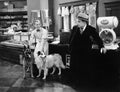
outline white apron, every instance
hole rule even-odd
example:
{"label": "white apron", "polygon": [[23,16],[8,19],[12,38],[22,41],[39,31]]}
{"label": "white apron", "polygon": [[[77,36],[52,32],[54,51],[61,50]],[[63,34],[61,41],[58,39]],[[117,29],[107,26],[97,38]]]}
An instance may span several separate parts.
{"label": "white apron", "polygon": [[41,29],[40,33],[39,31],[38,33],[35,28],[35,31],[34,29],[31,35],[31,41],[35,40],[34,41],[36,42],[36,46],[34,52],[35,64],[36,64],[38,68],[41,67],[41,63],[42,65],[41,61],[42,62],[41,60],[43,59],[38,60],[38,51],[44,52],[45,55],[48,55],[48,44],[47,37],[48,39],[48,34],[47,30],[46,30],[42,28]]}

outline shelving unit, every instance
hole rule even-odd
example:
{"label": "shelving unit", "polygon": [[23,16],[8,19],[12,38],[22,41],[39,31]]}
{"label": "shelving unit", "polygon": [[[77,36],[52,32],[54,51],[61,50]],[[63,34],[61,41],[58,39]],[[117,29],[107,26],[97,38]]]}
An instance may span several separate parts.
{"label": "shelving unit", "polygon": [[27,11],[25,10],[8,10],[6,11],[5,9],[4,11],[0,11],[0,28],[7,28],[11,26],[13,24],[17,24],[19,21],[21,24],[21,29],[19,29],[23,32],[27,32],[28,26],[28,20]]}

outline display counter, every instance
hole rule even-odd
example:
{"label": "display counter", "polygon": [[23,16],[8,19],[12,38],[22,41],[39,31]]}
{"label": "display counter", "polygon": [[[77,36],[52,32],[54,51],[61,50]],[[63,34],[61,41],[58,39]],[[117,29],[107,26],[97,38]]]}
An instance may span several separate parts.
{"label": "display counter", "polygon": [[14,39],[18,41],[30,40],[30,32],[20,32],[22,33],[14,34]]}
{"label": "display counter", "polygon": [[[115,50],[108,50],[104,55],[103,53],[101,54],[99,49],[95,48],[93,50],[92,48],[91,55],[92,60],[90,61],[89,59],[85,67],[88,68],[89,68],[89,74],[88,74],[90,79],[92,80],[90,81],[94,81],[94,82],[99,84],[100,82],[100,85],[106,83],[110,84],[112,83],[116,83],[118,80],[119,75],[120,77],[120,50],[119,48]],[[68,63],[70,59],[69,46],[69,44],[62,44],[58,43],[60,44],[49,44],[49,50],[50,48],[49,52],[50,54],[53,53],[58,53],[62,55],[63,61],[66,66],[68,64],[66,63],[70,64]],[[84,60],[79,60],[82,62],[84,62]]]}
{"label": "display counter", "polygon": [[5,33],[0,35],[0,58],[5,59],[12,62],[20,64],[18,63],[20,63],[19,60],[20,62],[19,58],[19,55],[23,53],[23,46],[22,41],[27,40],[31,39],[30,38],[30,33],[28,32],[20,32],[22,33],[11,34]]}
{"label": "display counter", "polygon": [[7,60],[11,62],[18,63],[19,64],[20,63],[19,59],[19,55],[23,53],[23,46],[20,42],[9,40],[1,42],[0,43],[0,58]]}
{"label": "display counter", "polygon": [[50,43],[49,46],[49,54],[58,53],[62,56],[63,62],[65,64],[65,66],[68,61],[68,57],[66,56],[69,56],[69,50],[68,52],[69,44],[54,44]]}
{"label": "display counter", "polygon": [[[19,58],[22,53],[23,55],[23,49],[24,45],[23,47],[23,41],[31,39],[30,38],[30,33],[28,32],[24,32],[20,33],[11,35],[5,34],[4,36],[8,38],[8,37],[12,37],[11,38],[4,40],[0,42],[0,58],[8,60],[12,62],[20,64],[18,63],[20,63],[20,59]],[[49,36],[48,38],[49,40],[48,39],[49,42],[53,40],[53,37]]]}
{"label": "display counter", "polygon": [[2,41],[9,40],[13,38],[13,35],[3,34],[1,34],[0,37],[0,43]]}
{"label": "display counter", "polygon": [[[23,47],[24,47],[22,43],[24,41],[10,40],[6,40],[8,41],[4,41],[0,42],[0,58],[6,59],[13,62],[17,63],[21,63],[19,61],[19,55],[22,54],[23,54]],[[68,53],[68,45],[66,44],[62,45],[64,44],[53,44],[49,43],[49,54],[58,53],[61,55],[62,55],[63,61],[65,64],[66,60],[66,56]]]}
{"label": "display counter", "polygon": [[[104,82],[108,83],[112,83],[118,81],[118,77],[120,76],[120,51],[119,49],[115,50],[108,50],[106,54],[100,54],[100,51],[96,49],[93,49],[92,53],[91,51],[92,57],[92,61],[89,61],[89,71],[91,78],[94,78],[92,79],[96,81],[94,82],[100,83],[104,83]],[[19,57],[23,52],[23,44],[22,46],[21,42],[15,41],[5,41],[0,43],[0,58],[19,64],[20,64],[20,60]],[[69,56],[69,52],[68,49],[69,45],[67,44],[49,44],[49,54],[58,53],[61,55],[62,55],[63,61],[63,62],[66,66],[66,60],[68,57],[66,56]],[[66,74],[65,76],[67,76]]]}
{"label": "display counter", "polygon": [[90,61],[92,66],[91,65],[93,73],[92,77],[94,79],[92,80],[96,80],[94,81],[100,84],[100,85],[104,83],[111,84],[111,83],[114,84],[115,82],[115,85],[118,81],[118,79],[120,75],[120,50],[118,49],[116,50],[109,50],[104,54],[102,54],[98,51],[95,50],[91,53],[93,54],[92,56],[92,60],[94,61]]}

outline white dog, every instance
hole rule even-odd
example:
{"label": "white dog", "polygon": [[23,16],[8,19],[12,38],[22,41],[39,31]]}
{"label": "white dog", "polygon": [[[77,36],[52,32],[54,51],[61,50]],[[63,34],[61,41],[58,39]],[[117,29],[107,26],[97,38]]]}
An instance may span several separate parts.
{"label": "white dog", "polygon": [[35,60],[36,63],[39,70],[39,75],[37,76],[38,78],[41,74],[41,70],[44,70],[44,75],[43,79],[46,79],[46,77],[48,74],[48,70],[51,68],[53,68],[53,70],[51,74],[54,74],[56,68],[58,68],[59,72],[58,71],[58,75],[61,75],[61,68],[64,69],[65,69],[65,65],[63,63],[62,58],[60,54],[52,54],[45,56],[43,52],[42,54],[39,50],[38,52],[38,56]]}

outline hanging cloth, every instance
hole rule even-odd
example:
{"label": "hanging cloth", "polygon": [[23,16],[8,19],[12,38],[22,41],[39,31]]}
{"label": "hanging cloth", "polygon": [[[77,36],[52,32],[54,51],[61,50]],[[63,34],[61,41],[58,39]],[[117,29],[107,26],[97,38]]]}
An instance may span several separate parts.
{"label": "hanging cloth", "polygon": [[64,32],[69,32],[69,10],[67,6],[64,11],[64,17],[63,22],[64,20]]}
{"label": "hanging cloth", "polygon": [[86,12],[89,16],[90,10],[89,7],[90,9],[90,4],[88,3],[86,3]]}
{"label": "hanging cloth", "polygon": [[70,11],[70,12],[72,15],[75,11],[73,6],[71,6]]}
{"label": "hanging cloth", "polygon": [[41,10],[41,18],[43,26],[46,26],[44,27],[49,26],[47,24],[47,20],[46,11],[45,10]]}
{"label": "hanging cloth", "polygon": [[46,18],[45,16],[46,22],[46,27],[50,26],[49,25],[49,20],[48,9],[43,10],[45,11],[45,14]]}
{"label": "hanging cloth", "polygon": [[63,18],[65,15],[65,7],[62,7],[62,11],[61,14]]}
{"label": "hanging cloth", "polygon": [[71,30],[75,24],[76,26],[75,14],[75,10],[73,6],[72,5],[70,10],[71,16]]}
{"label": "hanging cloth", "polygon": [[83,13],[87,12],[85,10],[85,6],[83,5],[81,6],[79,6],[79,12]]}
{"label": "hanging cloth", "polygon": [[69,10],[67,6],[65,9],[65,15],[69,16]]}
{"label": "hanging cloth", "polygon": [[60,7],[59,6],[57,13],[57,15],[60,15],[61,17],[62,11]]}
{"label": "hanging cloth", "polygon": [[75,6],[77,7],[74,7],[75,13],[75,17],[79,14],[80,10],[79,12],[79,6]]}
{"label": "hanging cloth", "polygon": [[96,2],[89,5],[89,25],[90,25],[96,28]]}

